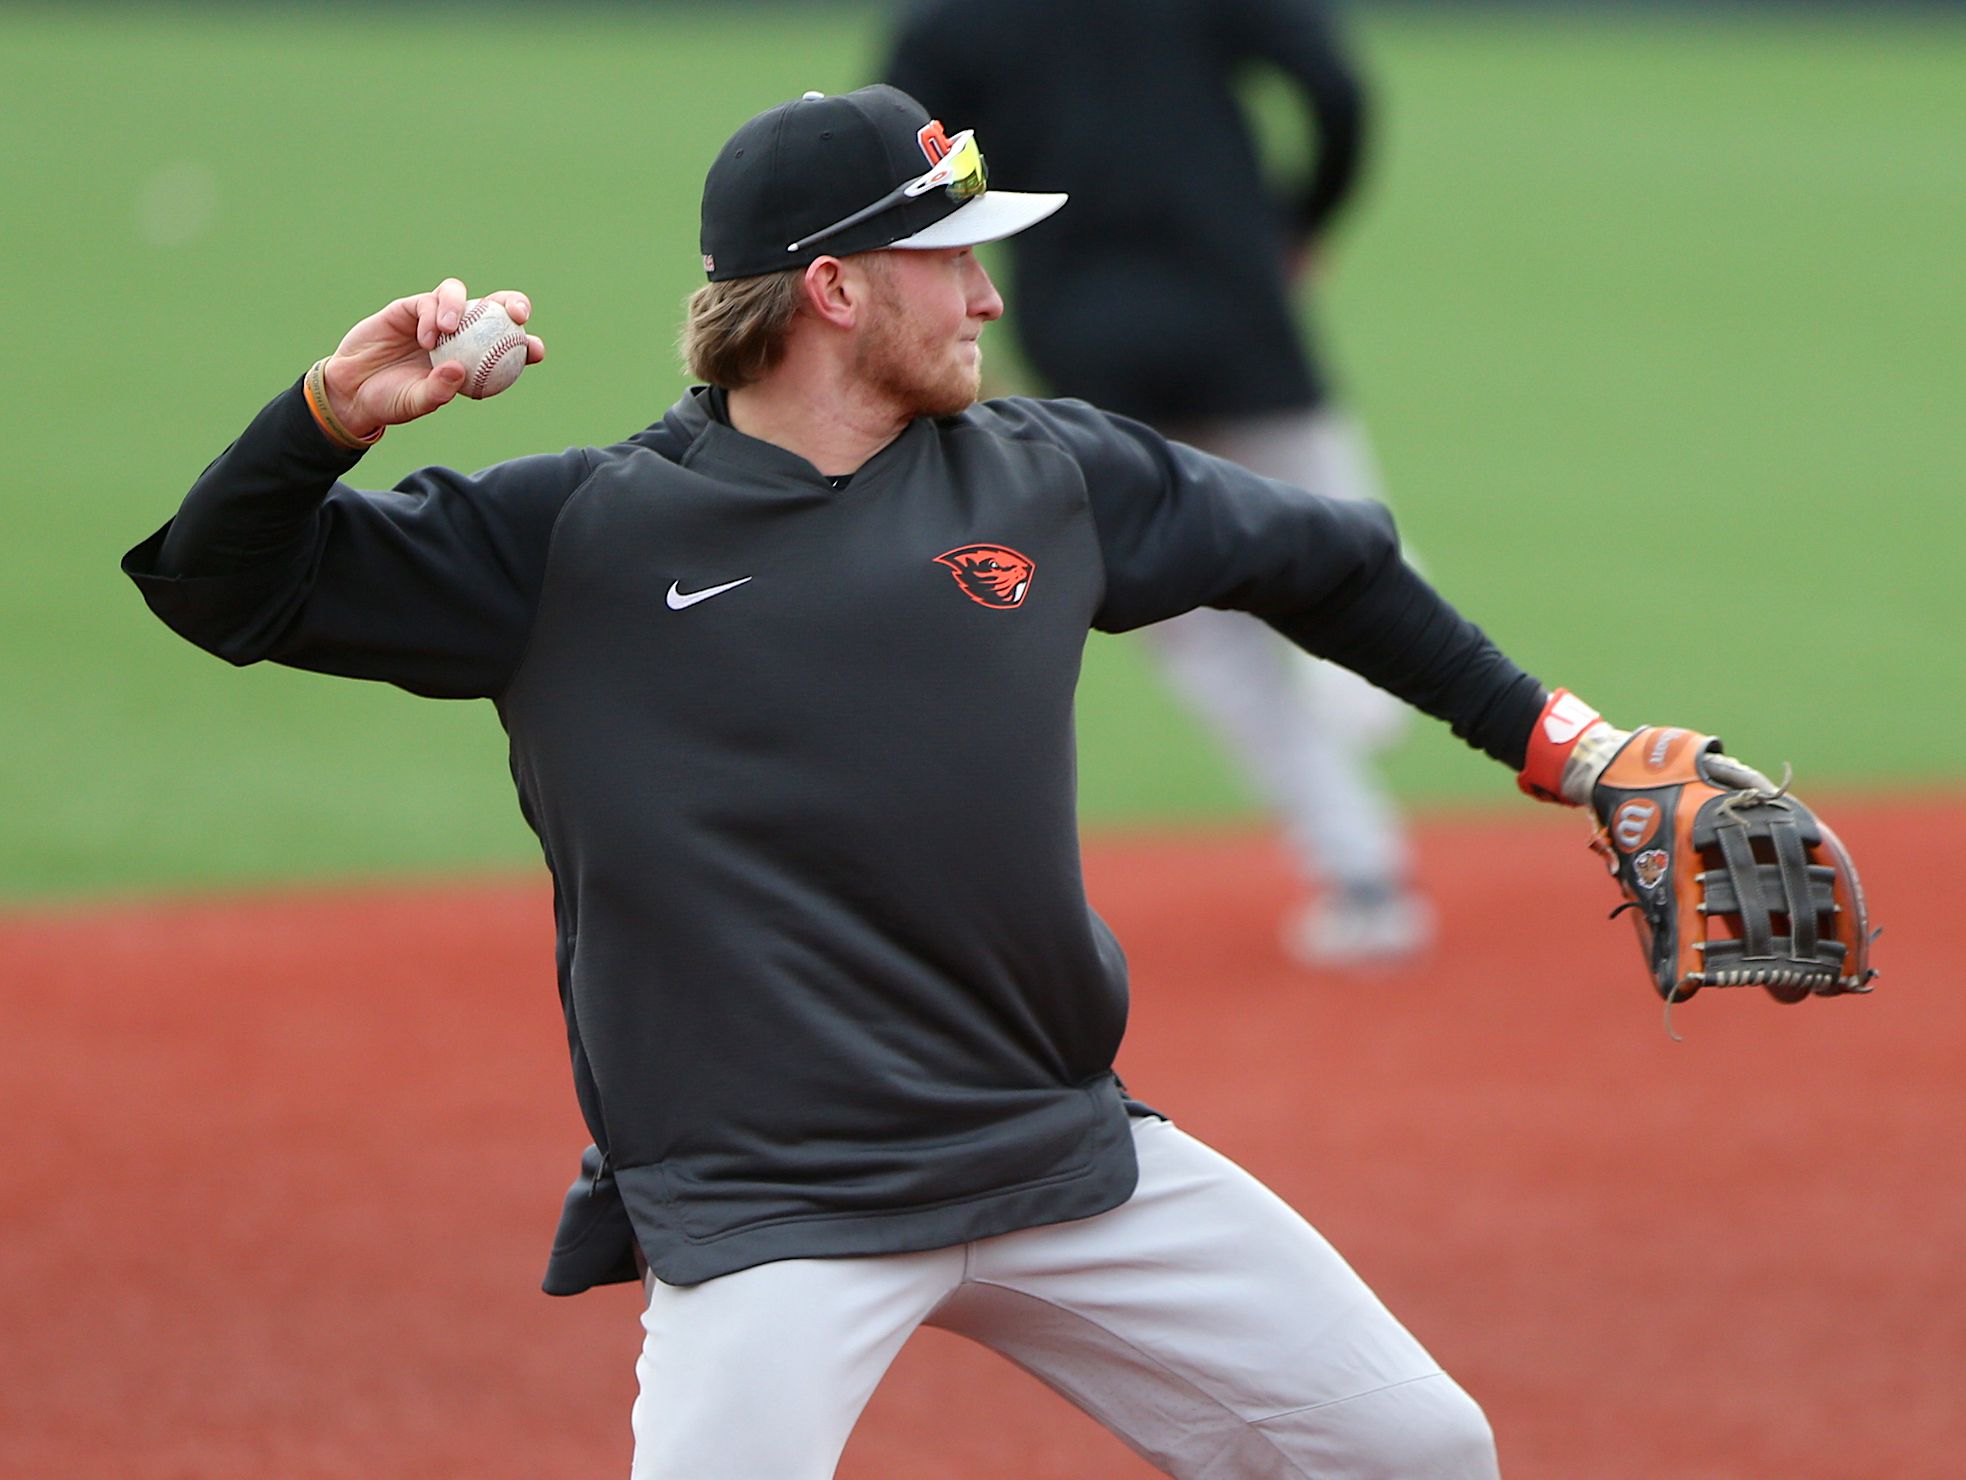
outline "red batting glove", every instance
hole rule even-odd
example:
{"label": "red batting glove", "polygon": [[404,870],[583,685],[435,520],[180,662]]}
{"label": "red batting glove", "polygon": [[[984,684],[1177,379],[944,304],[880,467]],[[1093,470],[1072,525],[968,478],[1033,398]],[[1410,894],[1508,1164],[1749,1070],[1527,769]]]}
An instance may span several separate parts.
{"label": "red batting glove", "polygon": [[1517,778],[1520,789],[1538,800],[1573,806],[1588,806],[1596,782],[1616,752],[1630,739],[1632,732],[1617,729],[1602,719],[1596,710],[1568,691],[1560,688],[1551,695],[1532,730],[1522,770]]}

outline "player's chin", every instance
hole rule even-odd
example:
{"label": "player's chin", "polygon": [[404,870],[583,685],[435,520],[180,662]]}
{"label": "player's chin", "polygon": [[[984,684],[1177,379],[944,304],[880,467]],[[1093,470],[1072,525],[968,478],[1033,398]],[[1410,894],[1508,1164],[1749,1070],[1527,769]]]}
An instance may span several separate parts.
{"label": "player's chin", "polygon": [[917,414],[932,417],[954,416],[961,413],[977,401],[981,387],[981,360],[972,343],[968,356],[961,356],[940,375],[925,381],[918,387]]}

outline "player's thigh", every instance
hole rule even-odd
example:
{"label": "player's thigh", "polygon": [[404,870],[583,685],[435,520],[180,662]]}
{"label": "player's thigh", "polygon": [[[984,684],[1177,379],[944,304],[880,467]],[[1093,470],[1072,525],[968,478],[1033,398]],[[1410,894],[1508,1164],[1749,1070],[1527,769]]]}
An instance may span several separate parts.
{"label": "player's thigh", "polygon": [[824,1480],[832,1475],[854,1423],[901,1345],[961,1276],[962,1250],[870,1258],[780,1261],[683,1288],[649,1280],[633,1422],[635,1441],[633,1480],[752,1480]]}
{"label": "player's thigh", "polygon": [[969,1284],[932,1319],[993,1346],[1064,1393],[1171,1475],[1187,1477],[1317,1476],[1341,1480],[1487,1477],[1495,1473],[1492,1440],[1482,1414],[1328,1243],[1295,1212],[1240,1168],[1164,1121],[1136,1125],[1142,1180],[1130,1202],[1100,1217],[985,1241],[973,1247]]}

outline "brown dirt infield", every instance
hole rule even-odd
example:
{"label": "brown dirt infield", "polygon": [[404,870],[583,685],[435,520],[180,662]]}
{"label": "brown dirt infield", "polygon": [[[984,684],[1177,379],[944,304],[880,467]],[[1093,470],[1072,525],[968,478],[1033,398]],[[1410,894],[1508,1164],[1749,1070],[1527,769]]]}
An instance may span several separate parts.
{"label": "brown dirt infield", "polygon": [[[1289,886],[1274,848],[1249,834],[1100,840],[1088,850],[1092,891],[1135,961],[1135,1022],[1121,1066],[1134,1090],[1266,1178],[1325,1231],[1491,1412],[1510,1479],[1941,1480],[1966,1468],[1966,1175],[1966,1004],[1939,952],[1959,891],[1940,846],[1966,829],[1966,797],[1934,802],[1848,801],[1828,809],[1866,872],[1886,975],[1874,997],[1781,1007],[1761,995],[1709,993],[1680,1009],[1673,1044],[1573,816],[1439,821],[1422,830],[1424,874],[1445,908],[1443,942],[1416,970],[1312,979],[1283,965],[1272,938]],[[0,1474],[20,1480],[623,1476],[637,1326],[631,1289],[553,1302],[535,1291],[547,1240],[581,1137],[566,1080],[543,886],[531,883],[288,895],[0,918]],[[1151,1473],[1102,1431],[1000,1359],[933,1332],[906,1350],[850,1445],[842,1476],[1044,1480]]]}

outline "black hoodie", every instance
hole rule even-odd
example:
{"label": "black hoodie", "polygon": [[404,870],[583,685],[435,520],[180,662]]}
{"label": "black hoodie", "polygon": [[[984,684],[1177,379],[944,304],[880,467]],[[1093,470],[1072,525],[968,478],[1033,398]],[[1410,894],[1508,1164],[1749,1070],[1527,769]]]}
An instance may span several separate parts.
{"label": "black hoodie", "polygon": [[579,1100],[596,1145],[570,1195],[546,1287],[560,1294],[635,1275],[634,1244],[660,1279],[683,1285],[777,1258],[913,1251],[1097,1213],[1124,1201],[1134,1182],[1128,1101],[1112,1070],[1128,1008],[1124,956],[1085,899],[1078,852],[1073,695],[1088,630],[1127,630],[1207,603],[1249,611],[1447,720],[1472,743],[1516,767],[1545,693],[1403,564],[1387,512],[1272,483],[1081,403],[1008,400],[913,424],[839,488],[796,455],[729,427],[717,392],[692,390],[654,427],[622,444],[517,460],[471,475],[431,467],[378,494],[337,482],[358,460],[321,437],[297,387],[278,396],[194,485],[177,516],[123,561],[155,613],[190,640],[237,664],[267,660],[498,705],[523,813],[540,837],[555,887],[560,989]]}

